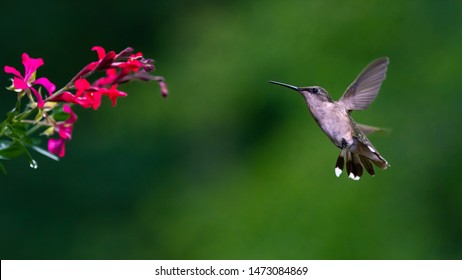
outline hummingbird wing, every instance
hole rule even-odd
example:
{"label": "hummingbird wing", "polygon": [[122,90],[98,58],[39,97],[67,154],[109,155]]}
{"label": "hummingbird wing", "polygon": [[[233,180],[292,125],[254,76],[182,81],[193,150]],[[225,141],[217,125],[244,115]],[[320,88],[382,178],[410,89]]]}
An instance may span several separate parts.
{"label": "hummingbird wing", "polygon": [[367,135],[377,132],[390,132],[390,129],[380,128],[363,124],[357,123],[356,124],[366,136]]}
{"label": "hummingbird wing", "polygon": [[381,85],[386,76],[387,67],[390,60],[386,57],[382,57],[372,62],[364,69],[347,89],[344,94],[339,100],[338,103],[348,110],[366,110],[368,107],[376,97],[379,91]]}

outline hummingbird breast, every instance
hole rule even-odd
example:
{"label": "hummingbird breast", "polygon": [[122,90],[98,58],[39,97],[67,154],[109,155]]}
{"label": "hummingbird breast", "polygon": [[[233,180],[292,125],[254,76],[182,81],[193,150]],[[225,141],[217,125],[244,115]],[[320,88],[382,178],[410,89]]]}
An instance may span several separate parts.
{"label": "hummingbird breast", "polygon": [[334,144],[338,147],[342,149],[350,146],[354,143],[353,138],[354,129],[352,125],[353,121],[347,111],[336,103],[332,102],[323,102],[322,106],[312,106],[310,103],[309,110],[310,112],[319,126]]}

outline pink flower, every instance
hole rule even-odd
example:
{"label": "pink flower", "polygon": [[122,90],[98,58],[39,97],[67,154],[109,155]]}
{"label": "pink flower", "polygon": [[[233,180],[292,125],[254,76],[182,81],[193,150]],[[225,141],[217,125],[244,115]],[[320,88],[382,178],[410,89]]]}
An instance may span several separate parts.
{"label": "pink flower", "polygon": [[49,139],[48,142],[48,150],[52,153],[57,155],[60,157],[64,157],[65,153],[65,140],[61,138],[57,138],[59,139]]}
{"label": "pink flower", "polygon": [[51,100],[54,101],[63,101],[67,103],[77,104],[85,108],[93,107],[94,110],[98,109],[101,103],[101,94],[95,93],[89,91],[91,86],[89,82],[85,79],[81,78],[74,82],[74,86],[76,90],[76,94],[75,95],[68,91],[63,93],[57,97]]}
{"label": "pink flower", "polygon": [[86,80],[86,79],[82,78],[75,81],[74,85],[77,91],[76,90],[75,99],[75,103],[80,105],[85,108],[93,107],[94,110],[97,110],[101,104],[102,95],[92,88],[90,83]]}
{"label": "pink flower", "polygon": [[70,105],[64,103],[63,107],[63,111],[68,114],[69,114],[69,118],[66,120],[62,122],[58,122],[56,126],[55,127],[55,131],[58,132],[60,137],[65,140],[70,140],[72,134],[73,124],[76,122],[77,118],[76,114],[71,109]]}
{"label": "pink flower", "polygon": [[128,95],[124,92],[117,90],[117,85],[112,85],[111,88],[107,89],[108,88],[100,88],[96,91],[99,93],[103,95],[107,95],[111,101],[112,102],[112,106],[116,106],[116,102],[118,97],[124,97]]}
{"label": "pink flower", "polygon": [[168,90],[165,82],[163,81],[159,81],[159,85],[161,88],[161,92],[163,97],[167,97],[168,93]]}
{"label": "pink flower", "polygon": [[69,118],[66,120],[61,122],[57,122],[54,127],[55,132],[57,132],[60,138],[56,139],[49,139],[48,144],[48,150],[52,153],[57,155],[60,157],[64,157],[65,153],[65,141],[70,140],[72,135],[73,125],[76,122],[77,118],[76,114],[72,110],[68,104],[63,104],[63,111],[68,114],[69,114]]}
{"label": "pink flower", "polygon": [[120,75],[117,71],[116,69],[111,69],[113,68],[106,70],[106,76],[104,76],[100,78],[93,83],[94,86],[101,87],[105,87],[110,86],[116,82],[116,80]]}
{"label": "pink flower", "polygon": [[13,74],[15,76],[13,79],[13,86],[14,90],[20,92],[30,90],[35,96],[37,100],[37,104],[40,109],[44,106],[44,102],[42,97],[38,91],[32,86],[37,85],[41,85],[49,92],[50,96],[54,91],[56,86],[47,79],[43,77],[36,79],[36,70],[44,64],[43,59],[39,58],[36,59],[29,57],[27,53],[23,53],[22,58],[22,62],[24,66],[25,70],[24,77],[16,68],[9,66],[5,66],[4,71],[9,74]]}
{"label": "pink flower", "polygon": [[135,54],[131,54],[128,59],[124,62],[117,63],[119,64],[113,63],[116,65],[126,73],[128,74],[130,71],[137,72],[140,68],[144,66],[144,64],[139,60],[143,59],[143,56],[141,52],[139,52]]}
{"label": "pink flower", "polygon": [[82,78],[75,81],[74,86],[76,90],[75,96],[70,92],[65,92],[53,101],[63,101],[69,103],[77,104],[85,108],[93,107],[94,110],[97,110],[101,104],[102,95],[106,95],[111,101],[113,106],[115,106],[118,97],[124,97],[128,95],[125,92],[119,91],[116,84],[114,84],[109,88],[103,87],[93,86],[85,79]]}
{"label": "pink flower", "polygon": [[[120,84],[137,79],[146,81],[156,79],[156,77],[146,73],[154,70],[154,60],[144,58],[142,53],[140,52],[133,54],[133,49],[129,47],[117,54],[113,50],[106,54],[106,51],[101,46],[95,46],[91,49],[97,52],[99,61],[93,62],[86,66],[83,71],[88,71],[88,69],[92,69],[92,71],[101,70],[105,70],[106,76],[101,78],[94,82],[93,86],[104,87],[108,88],[115,84]],[[138,73],[141,69],[143,73]]]}

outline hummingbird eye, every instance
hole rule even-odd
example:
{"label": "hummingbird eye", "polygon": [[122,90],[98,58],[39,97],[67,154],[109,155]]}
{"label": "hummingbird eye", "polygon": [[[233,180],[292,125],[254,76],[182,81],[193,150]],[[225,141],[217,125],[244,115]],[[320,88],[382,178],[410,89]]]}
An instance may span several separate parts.
{"label": "hummingbird eye", "polygon": [[309,88],[308,91],[309,92],[313,94],[315,94],[319,93],[319,89],[317,88]]}

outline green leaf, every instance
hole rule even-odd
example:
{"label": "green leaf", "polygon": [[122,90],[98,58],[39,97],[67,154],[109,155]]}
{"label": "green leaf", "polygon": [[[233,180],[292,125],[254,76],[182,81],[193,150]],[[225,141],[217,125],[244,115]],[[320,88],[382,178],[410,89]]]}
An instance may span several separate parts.
{"label": "green leaf", "polygon": [[10,145],[11,141],[7,140],[0,140],[0,150],[1,150],[8,147]]}
{"label": "green leaf", "polygon": [[32,145],[30,147],[39,153],[52,159],[56,161],[59,161],[59,157],[55,155],[40,147],[41,146]]}
{"label": "green leaf", "polygon": [[13,122],[15,123],[7,124],[4,128],[4,135],[14,139],[19,139],[23,137],[29,125],[29,124],[18,122]]}
{"label": "green leaf", "polygon": [[3,140],[1,141],[0,142],[0,157],[3,159],[9,159],[17,157],[23,154],[24,150],[22,146],[17,142],[15,141]]}
{"label": "green leaf", "polygon": [[62,106],[58,108],[55,108],[52,115],[52,116],[54,120],[58,122],[61,121],[66,121],[70,116],[69,114],[64,112]]}
{"label": "green leaf", "polygon": [[0,162],[0,170],[5,174],[3,175],[7,175],[7,171],[3,164]]}

